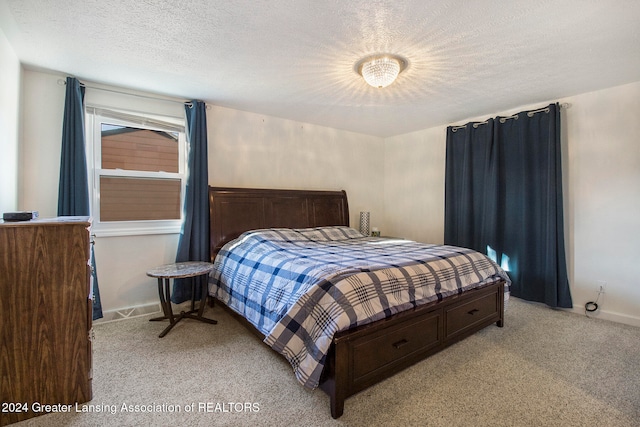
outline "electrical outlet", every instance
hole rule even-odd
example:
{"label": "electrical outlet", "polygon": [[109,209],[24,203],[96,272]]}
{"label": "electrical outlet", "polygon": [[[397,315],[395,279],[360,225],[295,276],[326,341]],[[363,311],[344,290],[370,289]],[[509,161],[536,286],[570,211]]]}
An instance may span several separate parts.
{"label": "electrical outlet", "polygon": [[600,294],[604,294],[606,290],[607,281],[598,281],[597,284],[597,292]]}

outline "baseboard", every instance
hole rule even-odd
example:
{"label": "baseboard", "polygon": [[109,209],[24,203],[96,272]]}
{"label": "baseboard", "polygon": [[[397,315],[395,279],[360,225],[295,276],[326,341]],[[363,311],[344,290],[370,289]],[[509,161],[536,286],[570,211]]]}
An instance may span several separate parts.
{"label": "baseboard", "polygon": [[[586,312],[586,315],[591,318],[606,320],[618,323],[626,324],[631,326],[640,327],[640,317],[633,316],[612,312],[605,310],[599,309],[594,312]],[[575,306],[571,309],[566,310],[578,314],[585,315],[585,310],[584,306]]]}
{"label": "baseboard", "polygon": [[133,307],[110,310],[103,311],[103,317],[94,321],[94,323],[103,323],[137,317],[155,313],[161,313],[161,308],[159,303],[152,303]]}
{"label": "baseboard", "polygon": [[[156,313],[160,316],[162,315],[162,310],[159,303],[151,303],[132,307],[103,311],[103,317],[94,321],[93,323],[102,323],[133,318]],[[185,302],[178,304],[172,304],[172,309],[174,314],[178,314],[182,311],[189,311],[191,302],[186,300]]]}

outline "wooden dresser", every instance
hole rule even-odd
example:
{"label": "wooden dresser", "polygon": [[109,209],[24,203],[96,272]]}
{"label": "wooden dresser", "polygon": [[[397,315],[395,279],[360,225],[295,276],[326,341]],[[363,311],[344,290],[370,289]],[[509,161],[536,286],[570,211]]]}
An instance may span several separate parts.
{"label": "wooden dresser", "polygon": [[92,306],[90,296],[91,277],[90,256],[90,220],[86,217],[61,217],[20,222],[0,222],[0,403],[0,426],[23,420],[52,411],[68,409],[75,411],[75,404],[89,401],[92,397]]}

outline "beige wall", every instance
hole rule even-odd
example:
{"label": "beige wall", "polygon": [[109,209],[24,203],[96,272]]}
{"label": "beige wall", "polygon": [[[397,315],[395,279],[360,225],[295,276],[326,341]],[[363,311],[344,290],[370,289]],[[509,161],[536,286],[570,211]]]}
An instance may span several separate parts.
{"label": "beige wall", "polygon": [[65,88],[56,83],[61,76],[36,72],[25,70],[23,74],[21,135],[19,172],[20,186],[19,205],[22,210],[38,210],[41,217],[51,217],[57,215],[57,204],[64,100]]}
{"label": "beige wall", "polygon": [[343,190],[347,191],[351,226],[358,227],[360,211],[370,211],[372,226],[384,227],[384,181],[383,177],[384,159],[384,145],[382,139],[356,133],[213,106],[207,111],[209,147],[209,181],[211,185],[264,188]]}
{"label": "beige wall", "polygon": [[444,237],[444,209],[445,127],[438,127],[385,139],[385,163],[384,167],[385,183],[385,221],[387,228],[382,234],[410,239],[424,242],[442,244]]}
{"label": "beige wall", "polygon": [[19,61],[5,36],[4,32],[0,28],[0,154],[0,201],[0,212],[14,211],[18,209],[18,139],[20,102],[21,68]]}
{"label": "beige wall", "polygon": [[567,99],[571,106],[566,112],[565,126],[568,145],[567,160],[569,166],[567,185],[569,189],[567,221],[569,239],[568,244],[572,290],[577,311],[583,310],[584,303],[595,299],[598,282],[606,281],[606,293],[599,301],[603,317],[640,326],[640,208],[640,82],[605,90],[584,94]]}
{"label": "beige wall", "polygon": [[[607,283],[606,294],[599,299],[601,309],[595,316],[640,326],[640,238],[640,190],[640,82],[562,99],[560,103],[569,103],[569,108],[562,111],[566,244],[570,283],[575,312],[584,313],[584,304],[597,298],[596,288],[602,280]],[[390,233],[425,242],[442,243],[444,236],[444,183],[446,126],[442,126],[385,139],[385,218]],[[547,104],[543,102],[538,104],[495,113],[489,116],[506,115]],[[461,121],[482,120],[487,117],[476,117]]]}

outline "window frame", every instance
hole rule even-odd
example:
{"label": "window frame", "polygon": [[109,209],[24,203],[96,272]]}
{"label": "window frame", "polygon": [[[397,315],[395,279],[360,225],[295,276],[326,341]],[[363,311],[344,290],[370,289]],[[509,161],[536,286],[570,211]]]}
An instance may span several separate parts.
{"label": "window frame", "polygon": [[[184,204],[188,166],[187,162],[188,146],[185,129],[184,118],[169,117],[88,105],[85,109],[86,131],[86,142],[90,196],[90,206],[93,219],[92,231],[98,236],[124,236],[158,234],[176,234],[181,232],[184,219]],[[155,220],[100,221],[100,180],[101,176],[110,177],[121,177],[167,179],[180,179],[180,219]],[[122,126],[158,131],[178,132],[178,172],[161,172],[115,169],[103,169],[101,164],[102,132],[102,124]]]}

